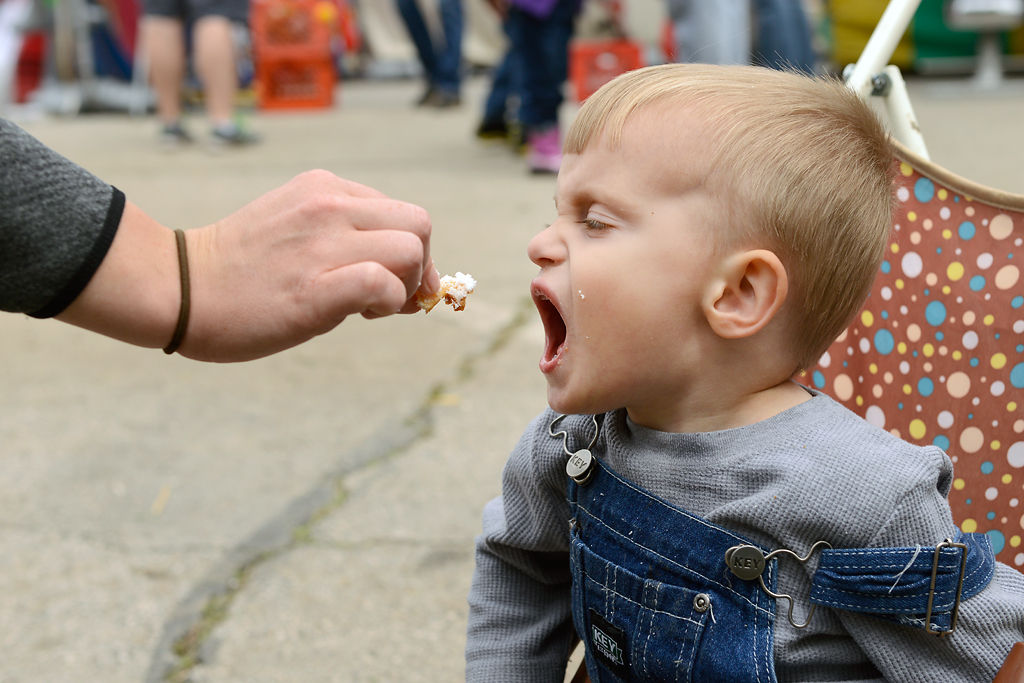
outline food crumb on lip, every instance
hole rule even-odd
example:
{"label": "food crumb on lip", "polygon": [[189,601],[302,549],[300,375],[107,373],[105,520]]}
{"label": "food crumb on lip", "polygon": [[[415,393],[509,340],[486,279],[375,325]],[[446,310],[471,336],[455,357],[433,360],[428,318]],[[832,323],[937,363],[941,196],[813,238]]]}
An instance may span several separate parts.
{"label": "food crumb on lip", "polygon": [[448,275],[441,277],[439,289],[432,295],[425,295],[420,292],[416,292],[415,299],[420,308],[428,313],[443,299],[446,304],[451,304],[454,311],[461,311],[465,309],[467,296],[475,290],[477,282],[472,276],[458,271],[454,276]]}

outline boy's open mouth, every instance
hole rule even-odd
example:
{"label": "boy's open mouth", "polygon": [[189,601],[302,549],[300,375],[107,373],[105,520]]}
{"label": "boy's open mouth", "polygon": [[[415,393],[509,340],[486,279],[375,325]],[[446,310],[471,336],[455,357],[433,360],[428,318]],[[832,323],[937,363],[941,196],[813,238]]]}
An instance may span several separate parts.
{"label": "boy's open mouth", "polygon": [[545,346],[543,355],[540,362],[540,370],[545,373],[554,369],[567,348],[566,341],[567,330],[563,317],[554,302],[541,290],[534,288],[533,293],[533,298],[540,315],[545,332]]}

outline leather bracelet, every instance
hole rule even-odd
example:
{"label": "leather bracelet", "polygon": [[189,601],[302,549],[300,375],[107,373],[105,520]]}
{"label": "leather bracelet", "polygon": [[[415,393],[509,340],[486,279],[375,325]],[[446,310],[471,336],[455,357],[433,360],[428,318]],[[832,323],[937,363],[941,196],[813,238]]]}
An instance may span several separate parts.
{"label": "leather bracelet", "polygon": [[180,276],[181,302],[178,319],[171,340],[163,350],[165,354],[172,354],[178,349],[184,338],[189,319],[190,307],[190,282],[186,243],[184,231],[176,228],[175,232]]}

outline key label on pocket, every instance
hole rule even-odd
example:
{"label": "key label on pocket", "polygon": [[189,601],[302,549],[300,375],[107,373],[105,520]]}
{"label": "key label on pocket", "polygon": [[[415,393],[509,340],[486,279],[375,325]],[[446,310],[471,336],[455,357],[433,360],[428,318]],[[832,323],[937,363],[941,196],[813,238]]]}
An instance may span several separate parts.
{"label": "key label on pocket", "polygon": [[590,609],[590,639],[593,653],[602,663],[618,675],[625,677],[628,672],[628,665],[625,633],[622,629],[615,626],[605,619],[595,609]]}

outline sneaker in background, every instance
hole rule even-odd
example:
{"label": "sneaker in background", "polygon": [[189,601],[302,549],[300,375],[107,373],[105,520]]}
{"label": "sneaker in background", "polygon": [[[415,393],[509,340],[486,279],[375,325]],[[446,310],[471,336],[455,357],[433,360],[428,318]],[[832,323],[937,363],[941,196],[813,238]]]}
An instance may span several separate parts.
{"label": "sneaker in background", "polygon": [[477,138],[484,141],[499,141],[505,143],[517,154],[524,155],[527,150],[527,143],[525,130],[519,121],[513,120],[483,118],[474,132]]}
{"label": "sneaker in background", "polygon": [[159,135],[159,139],[162,146],[169,148],[174,148],[184,146],[193,143],[194,139],[183,127],[180,122],[175,122],[162,125]]}
{"label": "sneaker in background", "polygon": [[496,119],[483,118],[476,129],[476,137],[482,140],[506,140],[510,133],[510,129],[504,118],[494,118]]}
{"label": "sneaker in background", "polygon": [[440,109],[444,109],[461,106],[461,97],[458,92],[437,88],[431,91],[423,102],[422,106]]}
{"label": "sneaker in background", "polygon": [[559,129],[554,125],[545,128],[532,131],[527,134],[528,153],[528,163],[531,173],[538,174],[557,174],[561,160],[561,147]]}
{"label": "sneaker in background", "polygon": [[214,146],[221,147],[239,147],[254,144],[260,142],[260,137],[254,133],[246,130],[233,121],[232,123],[215,126],[211,132],[211,141]]}
{"label": "sneaker in background", "polygon": [[436,88],[432,85],[428,85],[425,89],[422,94],[414,103],[414,107],[422,107],[429,106],[431,101],[436,95]]}

